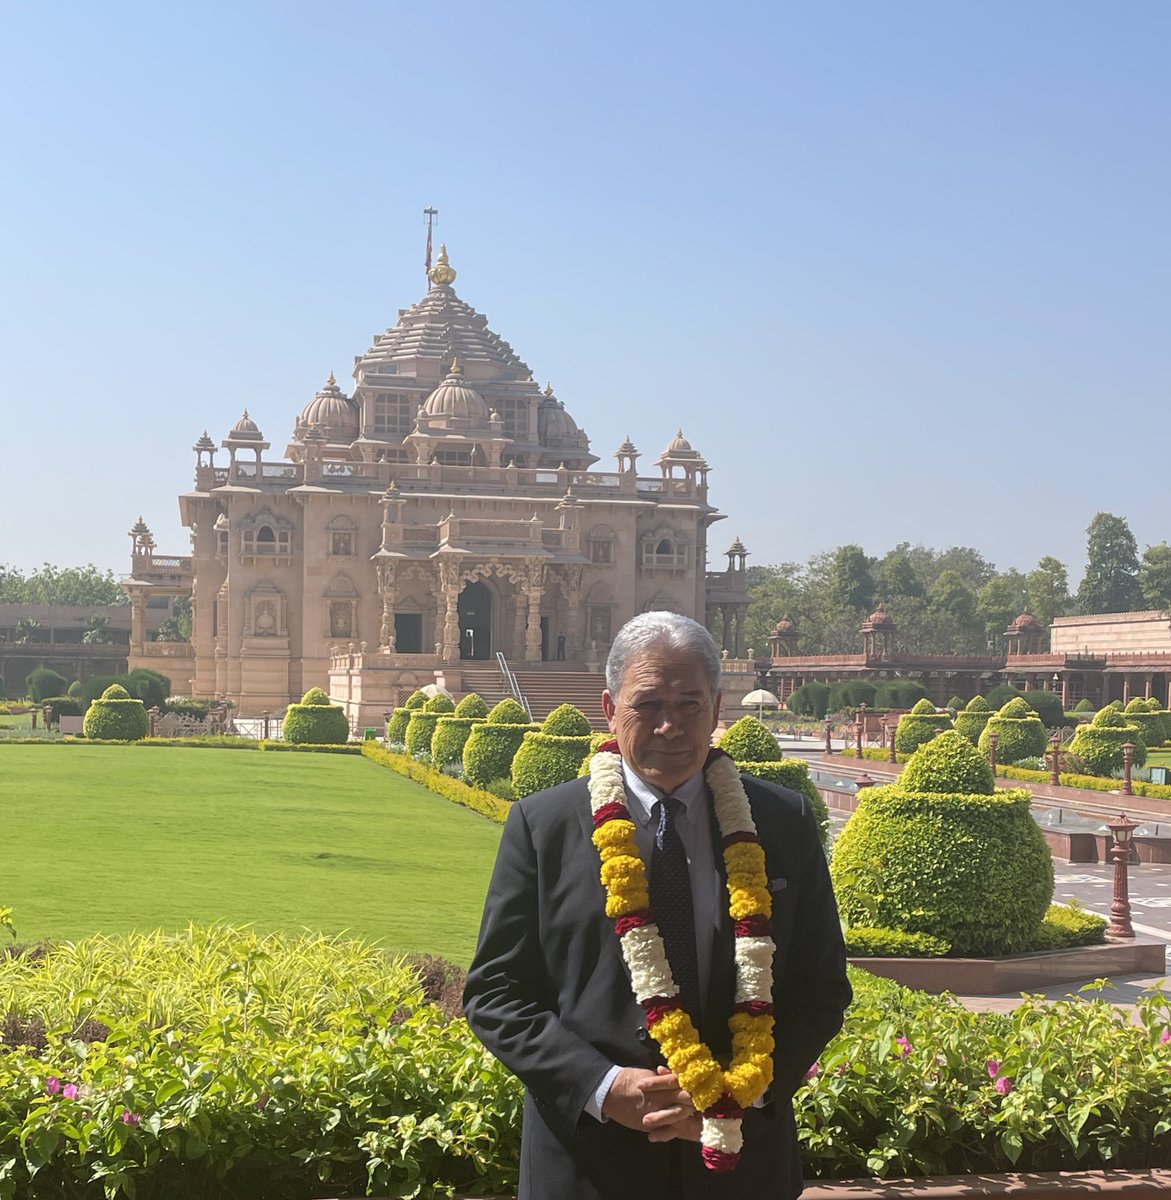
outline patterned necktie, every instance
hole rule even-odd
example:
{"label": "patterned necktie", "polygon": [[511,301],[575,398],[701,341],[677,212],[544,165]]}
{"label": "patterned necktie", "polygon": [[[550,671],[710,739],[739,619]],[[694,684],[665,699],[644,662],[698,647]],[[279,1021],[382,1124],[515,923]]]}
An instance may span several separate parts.
{"label": "patterned necktie", "polygon": [[695,1023],[700,1019],[700,987],[692,897],[686,853],[676,825],[684,813],[684,804],[673,796],[655,804],[653,813],[658,821],[650,867],[649,888],[652,909],[666,949],[668,960],[684,1006]]}

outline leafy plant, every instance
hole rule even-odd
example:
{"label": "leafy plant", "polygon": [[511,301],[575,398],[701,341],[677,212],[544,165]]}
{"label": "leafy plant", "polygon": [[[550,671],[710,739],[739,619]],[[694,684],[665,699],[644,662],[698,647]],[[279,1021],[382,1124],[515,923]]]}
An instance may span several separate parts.
{"label": "leafy plant", "polygon": [[915,704],[910,712],[901,718],[895,732],[895,744],[897,753],[913,754],[919,747],[932,740],[939,731],[953,729],[953,723],[949,714],[937,712],[933,703],[925,698]]}
{"label": "leafy plant", "polygon": [[332,704],[327,693],[322,688],[311,688],[304,695],[300,704],[289,706],[283,723],[283,736],[289,742],[295,744],[345,744],[350,738],[349,721],[343,708]]}
{"label": "leafy plant", "polygon": [[1078,726],[1070,745],[1070,752],[1083,760],[1094,775],[1108,776],[1123,769],[1125,756],[1124,745],[1129,742],[1134,746],[1133,764],[1140,767],[1146,762],[1147,752],[1142,728],[1112,704],[1099,711],[1089,723]]}
{"label": "leafy plant", "polygon": [[116,683],[110,685],[97,700],[90,705],[83,720],[83,733],[87,740],[98,740],[132,741],[146,737],[149,733],[150,719],[141,700],[131,698],[124,687]]}
{"label": "leafy plant", "polygon": [[999,736],[997,755],[998,761],[1011,764],[1027,758],[1044,756],[1048,743],[1045,726],[1022,695],[1009,700],[988,722],[977,743],[981,752],[988,755],[990,743],[990,734],[996,732]]}

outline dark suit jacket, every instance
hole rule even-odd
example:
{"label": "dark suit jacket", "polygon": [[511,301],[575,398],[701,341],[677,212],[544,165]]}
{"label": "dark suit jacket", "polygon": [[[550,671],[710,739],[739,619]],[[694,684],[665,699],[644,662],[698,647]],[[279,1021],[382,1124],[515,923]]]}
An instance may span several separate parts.
{"label": "dark suit jacket", "polygon": [[[790,1099],[804,1074],[839,1027],[851,996],[839,921],[814,816],[805,797],[747,776],[743,779],[765,853],[774,909],[776,1034],[775,1075],[767,1106],[746,1115],[744,1153],[735,1171],[719,1174],[704,1168],[696,1142],[650,1143],[642,1133],[592,1118],[583,1108],[611,1065],[653,1068],[663,1062],[635,999],[612,922],[606,915],[586,780],[576,780],[515,803],[507,821],[486,902],[479,942],[463,998],[468,1021],[483,1043],[521,1079],[526,1088],[520,1188],[520,1200],[667,1200],[669,1179],[679,1180],[674,1194],[696,1199],[787,1200],[801,1191],[801,1173]],[[731,919],[724,913],[701,1030],[718,1054],[731,1045],[726,1023],[734,980]]]}

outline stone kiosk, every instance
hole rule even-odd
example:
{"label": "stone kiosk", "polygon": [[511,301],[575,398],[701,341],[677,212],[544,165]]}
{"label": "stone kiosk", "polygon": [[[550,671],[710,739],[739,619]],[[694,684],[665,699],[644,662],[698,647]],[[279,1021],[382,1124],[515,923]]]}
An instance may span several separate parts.
{"label": "stone kiosk", "polygon": [[[281,709],[312,686],[325,686],[358,726],[380,724],[383,712],[421,684],[439,682],[454,692],[465,691],[463,672],[495,666],[500,651],[514,670],[575,673],[599,669],[616,629],[639,610],[670,609],[695,617],[718,614],[727,650],[742,657],[746,549],[736,540],[727,571],[707,572],[708,527],[723,516],[708,501],[708,464],[679,431],[647,476],[636,472],[639,453],[627,438],[616,453],[616,471],[598,471],[588,438],[550,387],[540,388],[527,365],[454,290],[455,272],[441,247],[427,294],[355,360],[353,395],[344,394],[333,375],[303,409],[281,462],[263,457],[270,445],[247,410],[221,445],[229,462],[216,466],[217,447],[206,433],[196,443],[196,487],[180,498],[182,520],[192,530],[192,557],[156,561],[148,529],[139,532],[129,589],[136,598],[163,589],[192,596],[194,616],[188,671],[193,695],[231,699],[242,713]],[[131,665],[154,665],[150,643],[132,643]]]}

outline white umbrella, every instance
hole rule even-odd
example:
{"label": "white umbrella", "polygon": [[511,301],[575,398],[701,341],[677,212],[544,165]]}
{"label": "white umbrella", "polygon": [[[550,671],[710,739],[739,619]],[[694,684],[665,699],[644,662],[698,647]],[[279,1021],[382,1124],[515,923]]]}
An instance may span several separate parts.
{"label": "white umbrella", "polygon": [[779,699],[771,692],[763,689],[757,689],[744,696],[741,702],[742,706],[758,705],[758,719],[762,718],[763,707],[767,705],[774,707],[779,707],[780,703]]}

